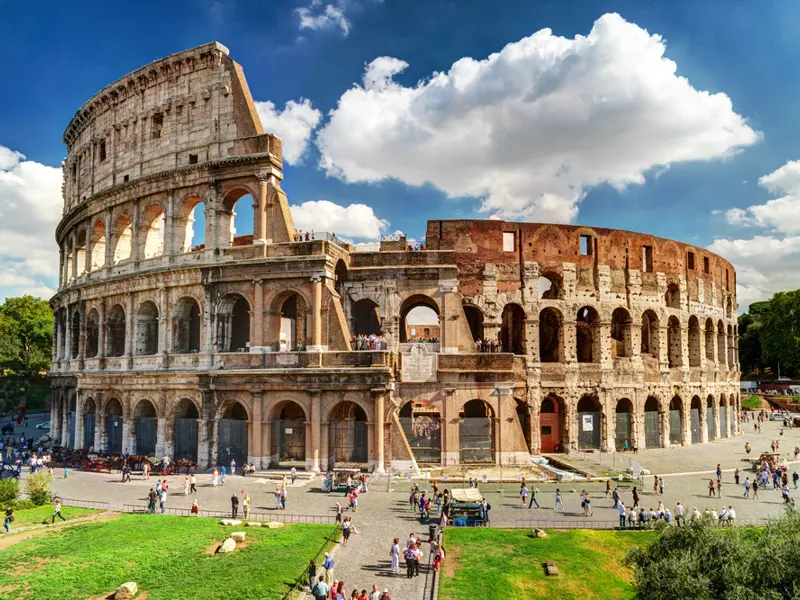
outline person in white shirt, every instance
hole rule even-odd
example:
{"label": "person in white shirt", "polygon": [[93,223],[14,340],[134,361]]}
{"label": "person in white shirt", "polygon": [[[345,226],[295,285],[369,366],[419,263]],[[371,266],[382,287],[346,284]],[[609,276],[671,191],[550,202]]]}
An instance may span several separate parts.
{"label": "person in white shirt", "polygon": [[732,506],[729,506],[727,511],[728,521],[731,524],[733,524],[735,519],[736,519],[736,513]]}
{"label": "person in white shirt", "polygon": [[677,526],[682,526],[684,521],[684,508],[679,500],[676,505],[674,510],[674,514],[675,520]]}

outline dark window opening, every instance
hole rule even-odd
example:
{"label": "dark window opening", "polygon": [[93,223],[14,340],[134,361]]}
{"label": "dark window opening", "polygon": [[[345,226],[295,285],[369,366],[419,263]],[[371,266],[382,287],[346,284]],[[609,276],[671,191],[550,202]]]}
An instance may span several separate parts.
{"label": "dark window opening", "polygon": [[106,144],[105,140],[104,140],[99,143],[99,159],[100,163],[105,161],[107,156],[106,149]]}
{"label": "dark window opening", "polygon": [[652,246],[642,246],[642,268],[643,272],[653,272],[653,250]]}
{"label": "dark window opening", "polygon": [[196,154],[189,154],[189,164],[197,164],[198,162],[198,155]]}
{"label": "dark window opening", "polygon": [[690,270],[694,270],[695,268],[695,256],[694,252],[688,252],[688,256],[687,260],[688,264],[688,269]]}
{"label": "dark window opening", "polygon": [[591,256],[593,253],[593,240],[592,236],[588,235],[580,235],[580,255],[585,256]]}
{"label": "dark window opening", "polygon": [[541,429],[541,434],[544,435],[551,435],[552,433],[552,427],[550,426],[542,426]]}
{"label": "dark window opening", "polygon": [[708,257],[704,257],[704,273],[709,275],[710,271],[710,261]]}
{"label": "dark window opening", "polygon": [[124,175],[123,178],[123,183],[125,183],[129,182],[129,175]]}
{"label": "dark window opening", "polygon": [[154,114],[151,119],[151,138],[154,139],[161,138],[163,135],[163,127],[164,119],[163,114]]}

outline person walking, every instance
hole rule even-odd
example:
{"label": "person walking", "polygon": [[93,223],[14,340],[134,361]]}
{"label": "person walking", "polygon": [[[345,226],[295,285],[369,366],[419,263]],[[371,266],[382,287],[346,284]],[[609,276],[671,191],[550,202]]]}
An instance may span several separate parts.
{"label": "person walking", "polygon": [[612,493],[612,497],[613,503],[612,509],[613,508],[617,509],[620,502],[620,498],[619,494],[618,489],[619,488],[615,487]]}
{"label": "person walking", "polygon": [[617,506],[619,515],[619,529],[625,529],[626,519],[626,509],[623,502],[619,501]]}
{"label": "person walking", "polygon": [[563,498],[562,500],[562,495],[559,488],[556,488],[556,492],[554,510],[556,510],[560,507],[562,509],[564,509]]}
{"label": "person walking", "polygon": [[721,465],[718,463],[716,467],[716,474],[717,480],[721,480],[722,478],[722,474]]}
{"label": "person walking", "polygon": [[150,469],[149,462],[145,461],[143,465],[143,476],[144,480],[149,480],[150,473]]}
{"label": "person walking", "polygon": [[745,481],[744,482],[744,494],[743,494],[745,498],[749,498],[750,496],[751,483],[750,482],[749,477],[746,477]]}
{"label": "person walking", "polygon": [[238,515],[239,501],[238,497],[234,491],[231,497],[231,501],[232,519],[236,519]]}
{"label": "person walking", "polygon": [[663,497],[664,491],[664,481],[662,476],[660,479],[659,477],[659,495],[662,495]]}
{"label": "person walking", "polygon": [[230,468],[231,476],[234,476],[235,474],[236,466],[236,462],[234,458],[233,457],[230,464]]}
{"label": "person walking", "polygon": [[390,550],[391,564],[391,569],[392,573],[396,574],[400,574],[399,559],[400,555],[399,538],[394,538],[393,543]]}
{"label": "person walking", "polygon": [[607,479],[606,483],[605,498],[607,499],[611,496],[612,488],[611,482],[610,479]]}
{"label": "person walking", "polygon": [[311,590],[315,600],[328,600],[329,596],[330,589],[328,583],[326,583],[324,576],[320,575],[316,583]]}
{"label": "person walking", "polygon": [[325,580],[329,585],[333,582],[334,578],[334,561],[330,554],[327,551],[325,554],[325,559],[322,566],[325,570]]}
{"label": "person walking", "polygon": [[157,498],[157,494],[153,488],[150,488],[150,491],[148,495],[148,514],[155,514],[155,509]]}
{"label": "person walking", "polygon": [[317,578],[317,567],[315,559],[310,559],[309,565],[307,571],[308,575],[309,587],[313,594],[313,587],[315,582]]}
{"label": "person walking", "polygon": [[345,518],[342,524],[342,541],[341,543],[342,547],[347,546],[349,539],[351,531],[350,530],[350,517]]}
{"label": "person walking", "polygon": [[225,466],[222,466],[220,470],[220,483],[223,487],[224,486],[226,482],[227,470]]}
{"label": "person walking", "polygon": [[215,467],[212,474],[212,487],[216,488],[218,485],[219,473],[216,467]]}
{"label": "person walking", "polygon": [[285,510],[286,508],[287,492],[286,488],[281,488],[280,493],[281,510]]}
{"label": "person walking", "polygon": [[521,497],[523,506],[527,503],[528,489],[526,485],[524,484],[523,483],[520,492]]}
{"label": "person walking", "polygon": [[415,545],[414,543],[407,548],[405,555],[407,572],[407,578],[410,579],[414,576],[415,568],[415,564],[417,560],[417,555]]}
{"label": "person walking", "polygon": [[187,496],[189,495],[190,484],[189,479],[188,477],[185,477],[184,484],[184,495]]}
{"label": "person walking", "polygon": [[538,493],[538,489],[534,487],[531,491],[530,495],[531,497],[528,507],[529,509],[531,508],[534,503],[539,510],[540,506],[536,497]]}
{"label": "person walking", "polygon": [[636,486],[635,485],[632,491],[633,504],[632,508],[636,508],[639,507],[639,499],[640,501],[638,490]]}
{"label": "person walking", "polygon": [[162,485],[161,491],[159,495],[159,501],[161,513],[164,514],[165,512],[165,505],[167,498],[167,493],[165,487]]}
{"label": "person walking", "polygon": [[291,477],[291,483],[294,484],[296,480],[297,476],[297,471],[295,467],[296,466],[292,466],[290,473]]}
{"label": "person walking", "polygon": [[190,479],[190,493],[197,493],[196,485],[197,483],[196,475],[193,472]]}
{"label": "person walking", "polygon": [[754,478],[752,485],[753,493],[753,499],[759,498],[758,493],[758,483],[757,478]]}
{"label": "person walking", "polygon": [[679,528],[683,526],[684,518],[684,508],[679,500],[675,505],[674,515],[676,524]]}
{"label": "person walking", "polygon": [[584,516],[593,516],[593,513],[591,507],[591,501],[590,496],[588,493],[585,495],[584,504]]}
{"label": "person walking", "polygon": [[8,505],[5,510],[5,516],[3,524],[6,533],[11,533],[11,525],[15,519],[13,506]]}
{"label": "person walking", "polygon": [[249,519],[251,507],[251,499],[249,493],[245,493],[243,501],[243,509],[244,519]]}
{"label": "person walking", "polygon": [[708,485],[709,495],[708,493],[709,497],[711,497],[715,496],[715,484],[713,479],[710,479]]}
{"label": "person walking", "polygon": [[800,476],[797,471],[793,471],[792,477],[794,489],[798,489],[798,481],[800,480]]}
{"label": "person walking", "polygon": [[734,474],[735,484],[738,486],[740,483],[740,471],[738,467],[735,470]]}
{"label": "person walking", "polygon": [[56,517],[60,518],[62,521],[66,520],[61,513],[62,504],[60,498],[56,498],[54,505],[54,511],[52,517],[51,524],[55,523],[54,522]]}

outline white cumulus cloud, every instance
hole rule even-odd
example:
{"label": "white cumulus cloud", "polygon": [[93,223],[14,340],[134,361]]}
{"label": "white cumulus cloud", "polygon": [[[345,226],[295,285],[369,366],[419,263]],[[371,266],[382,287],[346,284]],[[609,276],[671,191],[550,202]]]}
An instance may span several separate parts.
{"label": "white cumulus cloud", "polygon": [[312,0],[310,5],[296,9],[300,21],[299,25],[300,29],[325,30],[340,30],[343,36],[348,36],[351,24],[345,14],[345,2],[340,1],[334,4],[325,4],[320,0]]}
{"label": "white cumulus cloud", "polygon": [[273,133],[282,139],[283,159],[289,164],[297,164],[301,161],[307,148],[312,131],[316,128],[321,119],[321,112],[313,107],[309,99],[302,99],[298,102],[291,100],[286,103],[283,111],[278,111],[273,103],[269,101],[255,103],[257,111],[265,132]]}
{"label": "white cumulus cloud", "polygon": [[780,197],[769,200],[763,204],[752,205],[746,209],[732,208],[726,211],[725,215],[728,223],[735,226],[753,226],[773,229],[785,233],[800,233],[800,161],[790,161],[773,172],[759,178],[759,184],[772,194]]}
{"label": "white cumulus cloud", "polygon": [[465,56],[444,72],[438,72],[410,87],[393,79],[409,65],[394,57],[378,57],[367,66],[362,82],[345,92],[315,140],[322,154],[321,165],[329,174],[350,182],[373,182],[392,177],[413,186],[431,182],[451,197],[468,196],[482,198],[482,210],[508,218],[522,217],[567,222],[576,216],[579,202],[589,188],[606,183],[619,188],[644,182],[647,171],[667,168],[671,163],[723,158],[761,138],[734,109],[728,95],[698,90],[677,73],[677,65],[665,57],[665,41],[613,13],[598,18],[589,34],[568,39],[543,29],[479,61]]}
{"label": "white cumulus cloud", "polygon": [[305,201],[298,205],[291,206],[292,217],[296,228],[305,231],[309,231],[335,233],[339,238],[377,239],[390,223],[376,216],[372,208],[364,204],[351,204],[345,207],[327,200]]}
{"label": "white cumulus cloud", "polygon": [[59,255],[54,236],[55,229],[61,216],[62,203],[61,192],[61,169],[26,160],[23,154],[0,146],[0,299],[28,293],[47,298],[52,295],[57,284]]}

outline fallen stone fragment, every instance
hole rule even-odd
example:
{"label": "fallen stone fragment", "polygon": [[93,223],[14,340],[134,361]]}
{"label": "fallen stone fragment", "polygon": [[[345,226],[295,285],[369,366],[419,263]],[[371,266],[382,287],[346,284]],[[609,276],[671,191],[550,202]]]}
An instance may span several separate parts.
{"label": "fallen stone fragment", "polygon": [[114,599],[117,600],[127,600],[133,598],[136,594],[138,590],[137,583],[133,582],[126,582],[116,588]]}
{"label": "fallen stone fragment", "polygon": [[217,551],[219,553],[228,553],[234,551],[236,548],[236,544],[235,540],[231,538],[227,538],[222,544]]}

